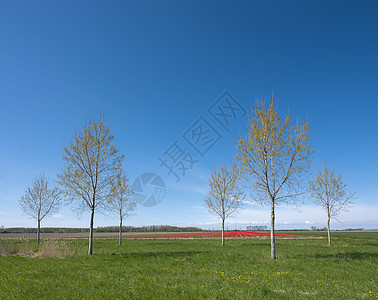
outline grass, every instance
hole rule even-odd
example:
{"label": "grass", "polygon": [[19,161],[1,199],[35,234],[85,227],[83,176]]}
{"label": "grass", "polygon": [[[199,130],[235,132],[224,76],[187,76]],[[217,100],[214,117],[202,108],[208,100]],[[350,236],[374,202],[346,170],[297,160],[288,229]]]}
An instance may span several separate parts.
{"label": "grass", "polygon": [[43,241],[39,248],[33,241],[18,240],[10,241],[0,239],[0,250],[7,243],[13,243],[13,254],[0,256],[0,299],[103,299],[118,298],[141,299],[243,299],[261,298],[272,299],[357,299],[367,297],[378,297],[377,283],[378,257],[378,233],[367,235],[352,233],[339,235],[333,234],[333,247],[327,247],[325,238],[277,239],[278,260],[274,261],[269,258],[270,245],[269,239],[253,238],[227,238],[225,247],[221,247],[219,239],[126,239],[123,246],[117,245],[117,239],[110,238],[94,240],[94,255],[90,257],[86,255],[87,247],[87,239],[75,239],[57,240],[55,252],[66,251],[60,257],[30,256],[15,255],[21,249],[29,248],[35,253],[52,241]]}

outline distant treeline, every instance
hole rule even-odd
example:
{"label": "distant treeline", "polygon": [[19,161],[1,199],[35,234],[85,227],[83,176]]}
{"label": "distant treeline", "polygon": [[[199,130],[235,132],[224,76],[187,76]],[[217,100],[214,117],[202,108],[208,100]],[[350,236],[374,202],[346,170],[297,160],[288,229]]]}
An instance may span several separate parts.
{"label": "distant treeline", "polygon": [[[88,229],[84,228],[41,228],[40,232],[43,233],[73,233],[88,232]],[[0,233],[35,233],[37,229],[38,228],[36,228],[35,228],[13,227],[15,228],[6,228],[0,229]]]}
{"label": "distant treeline", "polygon": [[[123,226],[122,229],[123,232],[201,232],[206,230],[195,227],[181,227],[165,225],[156,225],[152,226],[145,226],[139,227],[127,226]],[[89,232],[89,228],[41,228],[41,233],[76,233]],[[28,228],[20,227],[18,228],[0,228],[0,233],[35,233],[37,229],[35,228]],[[94,232],[119,232],[119,226],[109,226],[107,227],[98,227],[94,229]]]}
{"label": "distant treeline", "polygon": [[[127,226],[123,226],[123,232],[200,232],[205,231],[205,230],[195,227],[181,227],[166,225],[155,225],[151,226],[145,226],[139,227]],[[110,226],[108,227],[99,227],[95,229],[95,232],[118,232],[119,230],[119,226]]]}

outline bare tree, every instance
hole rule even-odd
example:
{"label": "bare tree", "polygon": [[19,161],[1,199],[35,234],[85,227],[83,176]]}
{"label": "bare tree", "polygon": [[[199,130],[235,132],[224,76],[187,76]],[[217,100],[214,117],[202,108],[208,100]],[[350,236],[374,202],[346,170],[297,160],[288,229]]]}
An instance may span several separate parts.
{"label": "bare tree", "polygon": [[24,213],[37,220],[37,242],[39,245],[40,239],[40,229],[41,221],[47,216],[58,212],[60,208],[61,202],[60,196],[58,190],[55,188],[50,190],[48,186],[48,181],[43,173],[35,179],[31,187],[29,187],[19,201],[21,207]]}
{"label": "bare tree", "polygon": [[136,208],[136,203],[133,197],[133,192],[131,187],[128,182],[129,181],[124,171],[121,168],[116,176],[115,183],[112,192],[112,196],[109,205],[109,210],[118,214],[120,223],[119,228],[119,245],[122,245],[122,231],[123,219],[128,217],[132,215]]}
{"label": "bare tree", "polygon": [[330,226],[330,222],[332,218],[337,219],[337,217],[340,213],[349,211],[349,209],[353,203],[351,200],[355,197],[356,193],[348,193],[346,189],[347,185],[343,183],[341,174],[336,175],[334,171],[329,167],[327,162],[324,162],[323,170],[318,172],[317,177],[313,180],[309,182],[309,186],[310,194],[313,199],[314,203],[321,206],[327,213],[327,220],[328,242],[329,246],[331,246]]}
{"label": "bare tree", "polygon": [[71,143],[68,147],[64,147],[63,159],[65,164],[64,168],[58,176],[58,182],[67,199],[71,202],[77,202],[77,211],[81,213],[86,210],[90,210],[90,222],[89,245],[88,255],[92,255],[93,235],[93,228],[95,211],[104,209],[111,195],[112,188],[115,177],[121,165],[124,156],[118,154],[119,150],[113,145],[113,141],[114,137],[110,134],[110,130],[102,116],[97,120],[90,119],[85,125],[82,131],[75,134]]}
{"label": "bare tree", "polygon": [[275,238],[275,205],[281,203],[296,204],[301,191],[304,176],[311,164],[313,151],[310,149],[309,140],[309,124],[296,121],[294,125],[289,112],[284,119],[280,117],[277,106],[274,102],[274,94],[271,99],[265,100],[266,99],[256,97],[256,104],[248,121],[247,128],[247,137],[239,139],[237,147],[239,151],[236,157],[239,163],[241,175],[244,179],[247,187],[252,188],[253,194],[251,195],[253,199],[261,204],[270,204],[271,210],[271,258],[276,259]]}
{"label": "bare tree", "polygon": [[209,185],[210,189],[205,200],[206,207],[208,208],[209,212],[214,214],[220,217],[222,221],[222,247],[224,244],[224,227],[225,221],[228,217],[237,212],[242,208],[244,198],[244,194],[242,190],[239,185],[237,175],[236,168],[233,164],[229,170],[226,166],[222,166],[219,171],[213,170],[213,171],[209,180]]}

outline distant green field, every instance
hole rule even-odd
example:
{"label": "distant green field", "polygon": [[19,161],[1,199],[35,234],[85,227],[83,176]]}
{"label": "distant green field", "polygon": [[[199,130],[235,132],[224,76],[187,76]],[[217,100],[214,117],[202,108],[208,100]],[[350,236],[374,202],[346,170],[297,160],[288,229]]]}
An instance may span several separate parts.
{"label": "distant green field", "polygon": [[[368,236],[374,237],[378,237],[378,231],[332,231],[331,233],[331,237],[343,237],[341,236],[350,237],[354,237],[358,238],[363,237],[370,237]],[[281,233],[299,234],[304,235],[313,235],[323,237],[327,237],[327,232],[325,231],[291,231],[281,230],[276,232]]]}
{"label": "distant green field", "polygon": [[[274,261],[270,259],[270,239],[254,238],[231,238],[226,240],[226,245],[222,247],[219,239],[124,239],[124,245],[119,246],[115,238],[97,238],[94,242],[94,255],[90,257],[86,255],[87,247],[87,239],[73,239],[50,241],[46,240],[38,247],[34,241],[0,239],[0,277],[0,299],[104,299],[117,298],[140,299],[249,299],[257,298],[276,299],[357,299],[367,297],[378,297],[378,233],[334,233],[333,247],[328,247],[325,238],[277,239],[278,260]],[[26,257],[15,255],[5,255],[6,251],[31,255],[39,249],[43,256],[49,256],[49,246],[65,258],[47,257]]]}

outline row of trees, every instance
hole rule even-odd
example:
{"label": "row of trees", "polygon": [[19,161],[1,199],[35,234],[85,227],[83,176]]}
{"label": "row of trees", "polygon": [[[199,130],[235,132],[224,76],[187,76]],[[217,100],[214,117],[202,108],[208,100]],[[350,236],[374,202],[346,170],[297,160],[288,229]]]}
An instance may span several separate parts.
{"label": "row of trees", "polygon": [[[340,175],[336,175],[326,164],[314,180],[308,182],[306,176],[311,165],[313,153],[309,143],[310,137],[308,122],[294,121],[289,113],[282,119],[273,98],[267,100],[256,98],[256,104],[248,121],[247,135],[237,141],[236,162],[229,167],[225,164],[218,170],[213,171],[209,180],[210,189],[205,202],[210,211],[218,215],[222,221],[222,246],[224,242],[224,225],[226,218],[239,210],[245,201],[245,188],[249,191],[253,201],[263,204],[269,204],[271,209],[271,258],[276,259],[275,236],[275,206],[282,203],[296,205],[305,192],[309,192],[316,203],[321,205],[328,213],[328,239],[330,245],[330,220],[349,207],[354,194],[348,193]],[[95,212],[118,213],[120,222],[119,231],[119,243],[122,244],[122,231],[123,219],[131,214],[135,209],[136,204],[132,198],[133,193],[122,165],[124,157],[113,143],[114,139],[102,115],[98,120],[89,120],[81,131],[75,133],[70,144],[63,148],[64,167],[57,177],[58,188],[49,189],[46,177],[42,175],[35,180],[33,184],[20,199],[20,204],[25,213],[36,219],[38,224],[37,239],[39,243],[40,223],[47,215],[58,211],[62,196],[70,203],[76,204],[76,209],[79,214],[90,211],[89,256],[93,253],[93,229]]]}
{"label": "row of trees", "polygon": [[102,116],[97,120],[89,120],[85,125],[82,131],[76,132],[70,144],[63,148],[64,152],[63,158],[64,166],[62,170],[57,176],[58,188],[49,189],[47,179],[42,175],[35,179],[32,187],[28,188],[20,200],[20,205],[24,212],[37,220],[38,224],[37,240],[39,244],[40,224],[43,218],[59,210],[62,196],[70,203],[76,204],[76,211],[80,214],[86,211],[90,211],[89,242],[88,255],[93,254],[93,245],[94,217],[96,211],[101,211],[107,214],[114,213],[118,214],[120,222],[119,231],[119,243],[122,244],[122,229],[123,219],[134,212],[136,205],[132,195],[132,190],[122,166],[124,155],[119,154],[119,149],[114,146],[113,141],[114,137],[110,133],[109,129]]}
{"label": "row of trees", "polygon": [[244,189],[248,190],[254,202],[270,205],[271,227],[271,258],[276,260],[275,234],[275,206],[281,204],[298,205],[302,196],[307,193],[313,198],[315,203],[321,205],[327,213],[328,237],[329,245],[331,245],[330,232],[330,220],[343,211],[347,211],[355,194],[348,193],[340,175],[336,175],[325,162],[323,170],[319,172],[314,180],[308,182],[307,175],[310,168],[314,152],[311,148],[310,141],[309,123],[293,119],[289,112],[283,119],[279,113],[273,94],[271,99],[256,98],[256,103],[248,122],[247,135],[238,139],[237,146],[236,162],[229,167],[224,165],[218,170],[213,170],[209,182],[209,191],[205,200],[206,206],[210,212],[220,217],[222,221],[222,245],[224,245],[224,225],[226,218],[241,209],[245,201]]}

